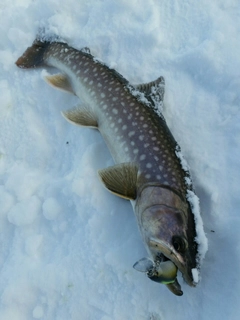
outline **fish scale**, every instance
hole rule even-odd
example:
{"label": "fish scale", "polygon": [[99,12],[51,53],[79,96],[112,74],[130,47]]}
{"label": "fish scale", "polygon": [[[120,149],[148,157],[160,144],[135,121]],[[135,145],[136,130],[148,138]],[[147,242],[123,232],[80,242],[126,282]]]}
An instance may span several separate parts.
{"label": "fish scale", "polygon": [[139,260],[133,267],[138,270],[146,273],[150,279],[166,285],[175,295],[182,295],[181,288],[177,280],[177,269],[181,271],[184,279],[191,286],[196,286],[196,268],[198,268],[198,244],[196,240],[196,229],[194,216],[187,198],[187,192],[192,189],[188,172],[183,169],[180,159],[177,155],[179,148],[168,127],[163,117],[156,112],[156,103],[162,100],[164,92],[162,86],[164,80],[161,76],[156,81],[136,86],[130,85],[127,80],[117,72],[97,60],[88,52],[74,49],[65,43],[42,41],[37,39],[15,63],[21,68],[32,68],[45,65],[55,67],[60,70],[61,74],[47,76],[46,81],[55,87],[73,93],[79,97],[82,103],[77,107],[62,114],[70,122],[83,126],[97,128],[103,137],[115,161],[115,165],[99,171],[100,178],[107,189],[117,195],[131,201],[144,244],[150,257]]}
{"label": "fish scale", "polygon": [[[149,107],[132,95],[130,90],[127,86],[127,81],[115,73],[105,71],[106,66],[93,59],[91,55],[69,47],[67,44],[61,44],[55,43],[45,53],[45,61],[50,65],[65,71],[67,75],[72,72],[82,85],[73,86],[74,92],[84,100],[97,116],[98,128],[102,135],[116,163],[129,162],[137,162],[139,165],[139,180],[141,184],[156,181],[163,185],[169,186],[184,195],[186,192],[185,178],[186,174],[183,170],[179,159],[175,156],[176,144],[164,120],[157,115],[152,113]],[[119,123],[119,119],[125,120]],[[86,93],[89,95],[85,98]],[[118,140],[118,144],[114,143]]]}

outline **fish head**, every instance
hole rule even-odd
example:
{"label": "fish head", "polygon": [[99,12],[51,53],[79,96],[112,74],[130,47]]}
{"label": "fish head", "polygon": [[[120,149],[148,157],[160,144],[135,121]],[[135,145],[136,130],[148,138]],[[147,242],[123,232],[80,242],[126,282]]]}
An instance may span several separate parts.
{"label": "fish head", "polygon": [[193,278],[192,269],[196,269],[196,255],[194,251],[195,246],[194,239],[191,235],[188,234],[188,226],[183,214],[179,209],[165,206],[163,205],[157,205],[147,209],[148,212],[145,211],[146,216],[150,217],[151,222],[149,225],[148,233],[146,243],[150,252],[155,262],[171,260],[181,272],[185,281],[191,286],[196,286]]}
{"label": "fish head", "polygon": [[[180,285],[176,282],[177,273],[174,269],[173,264],[181,272],[185,281],[191,286],[196,286],[196,278],[193,274],[197,264],[197,246],[195,240],[196,235],[193,217],[188,204],[172,191],[158,187],[153,187],[144,189],[137,207],[137,214],[139,226],[146,246],[149,253],[153,260],[154,266],[160,266],[167,261],[171,261],[165,269],[164,273],[161,273],[161,277],[159,282],[164,283],[164,279],[168,280],[167,284],[170,290],[173,291]],[[169,274],[173,275],[169,282]],[[157,281],[156,277],[152,280]]]}

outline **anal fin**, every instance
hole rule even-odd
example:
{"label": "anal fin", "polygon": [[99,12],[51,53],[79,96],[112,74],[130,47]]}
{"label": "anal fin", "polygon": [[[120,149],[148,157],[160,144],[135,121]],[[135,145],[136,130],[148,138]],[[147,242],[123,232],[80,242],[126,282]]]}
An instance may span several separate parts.
{"label": "anal fin", "polygon": [[61,112],[64,117],[70,122],[77,125],[90,127],[95,128],[99,127],[98,126],[98,123],[96,118],[93,112],[88,108],[86,108],[82,106],[79,106],[72,109],[65,111],[63,111]]}
{"label": "anal fin", "polygon": [[70,82],[68,77],[66,75],[62,74],[54,74],[56,75],[51,75],[45,76],[45,81],[52,86],[61,90],[62,90],[75,94],[75,93],[72,88],[72,86]]}
{"label": "anal fin", "polygon": [[136,164],[130,162],[128,163],[123,163],[110,167],[98,171],[101,180],[107,189],[111,192],[123,198],[130,200],[134,200],[136,197],[136,192],[137,180],[138,168]]}

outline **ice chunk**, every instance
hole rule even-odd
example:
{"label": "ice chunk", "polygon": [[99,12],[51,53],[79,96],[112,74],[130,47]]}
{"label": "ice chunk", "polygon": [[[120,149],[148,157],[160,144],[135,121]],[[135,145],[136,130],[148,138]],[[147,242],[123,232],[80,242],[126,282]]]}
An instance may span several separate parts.
{"label": "ice chunk", "polygon": [[198,244],[198,261],[200,266],[202,262],[208,249],[208,241],[205,234],[203,227],[203,222],[200,213],[199,199],[198,198],[194,192],[188,189],[187,194],[187,199],[191,206],[192,211],[194,215],[195,222],[196,228],[196,241]]}
{"label": "ice chunk", "polygon": [[193,281],[197,284],[199,281],[199,274],[197,269],[195,268],[193,268],[192,271]]}

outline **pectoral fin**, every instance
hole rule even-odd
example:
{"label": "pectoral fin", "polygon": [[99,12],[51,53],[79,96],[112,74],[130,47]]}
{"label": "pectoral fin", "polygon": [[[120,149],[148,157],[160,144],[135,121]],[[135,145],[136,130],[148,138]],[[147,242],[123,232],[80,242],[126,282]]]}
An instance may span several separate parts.
{"label": "pectoral fin", "polygon": [[66,111],[62,111],[62,115],[70,122],[78,125],[91,127],[93,128],[97,128],[98,126],[97,120],[95,116],[92,111],[88,108],[82,107],[84,106],[80,106]]}
{"label": "pectoral fin", "polygon": [[45,76],[45,81],[52,86],[61,90],[62,90],[75,94],[75,93],[72,88],[72,86],[70,82],[68,77],[66,75],[62,74],[54,74],[56,75],[51,75]]}
{"label": "pectoral fin", "polygon": [[136,198],[136,190],[137,180],[138,168],[135,163],[123,163],[104,169],[98,171],[98,172],[102,182],[109,191],[119,196],[129,200],[132,200]]}

